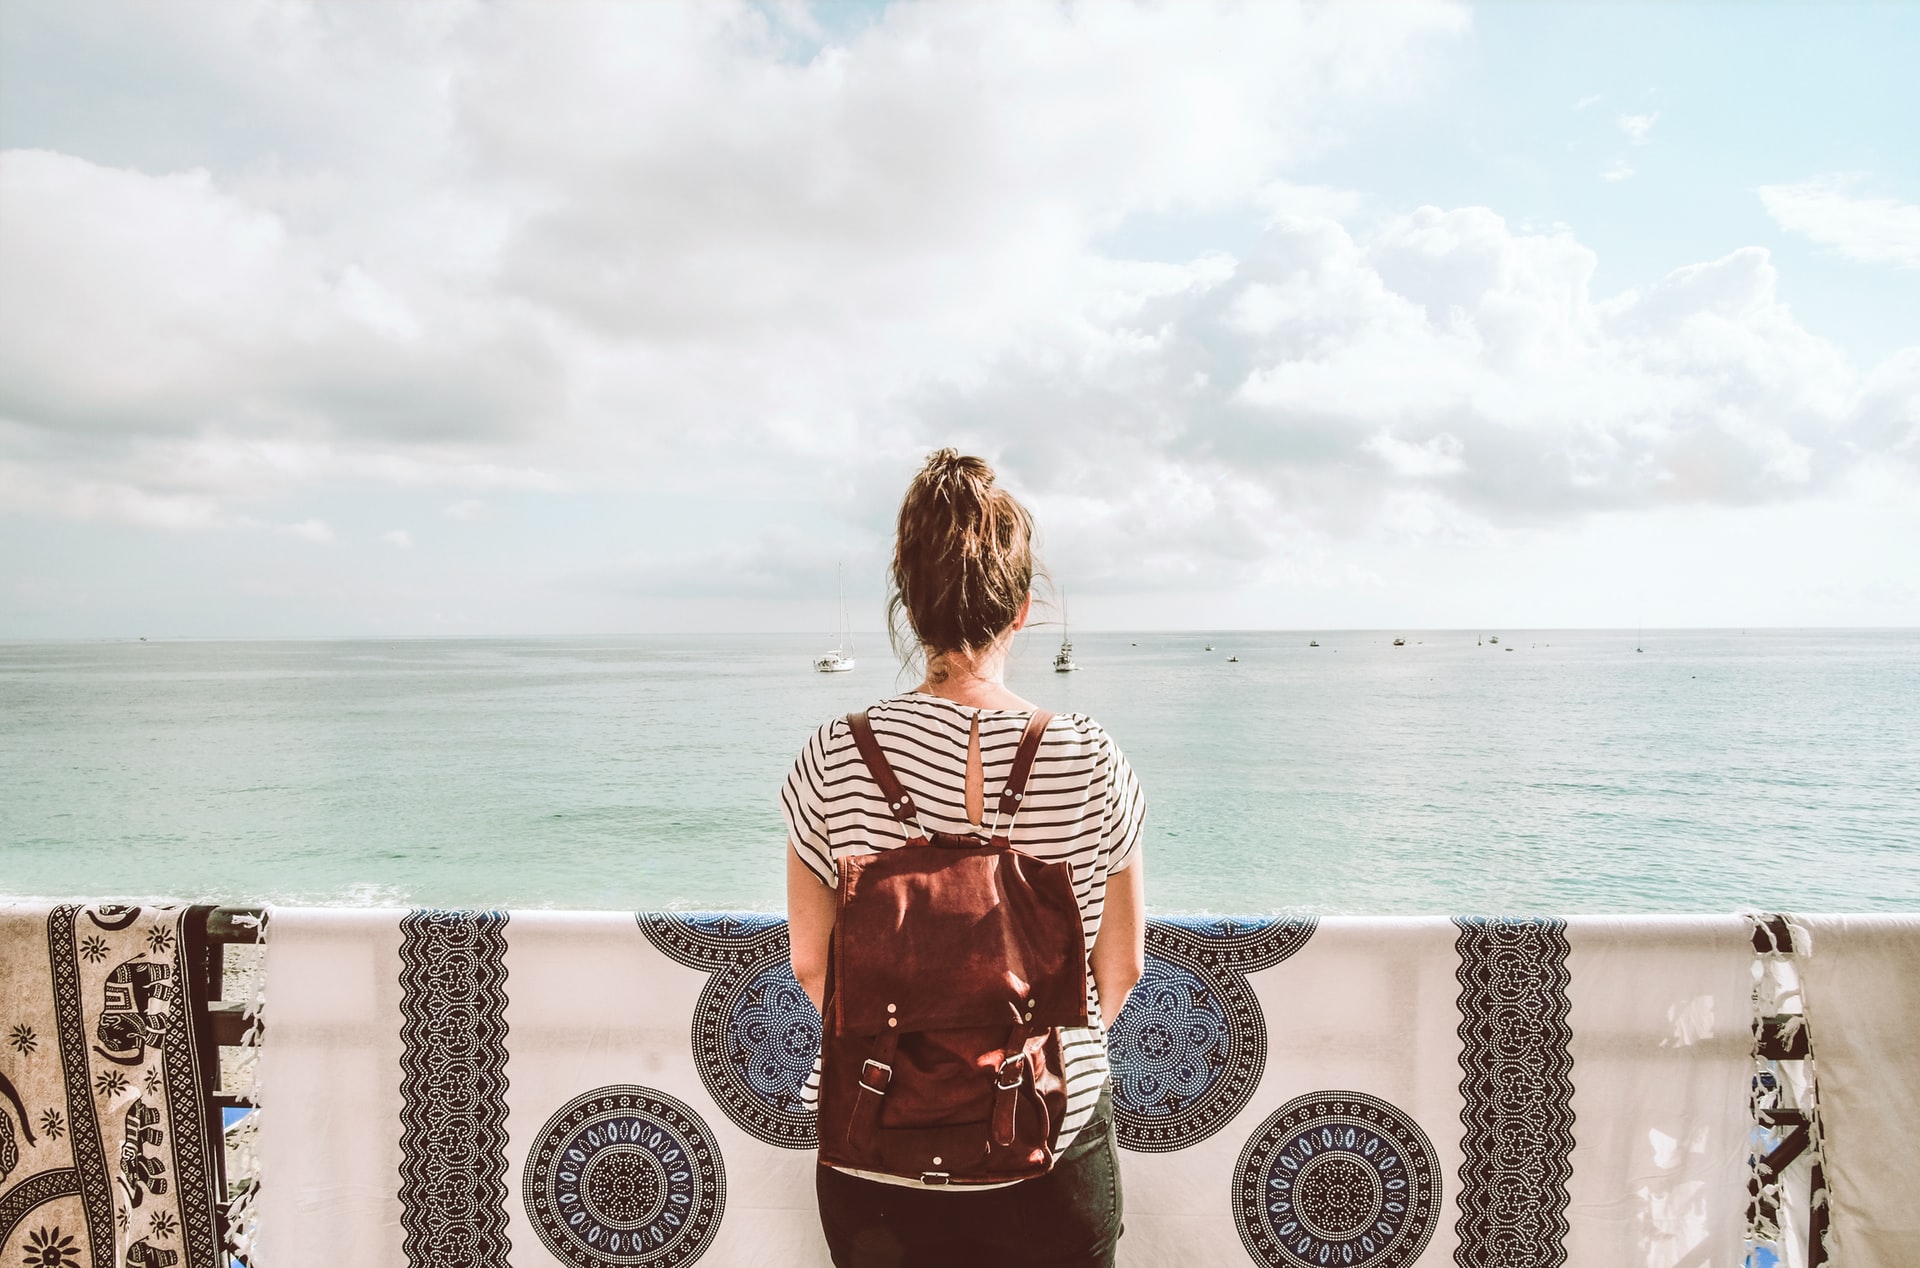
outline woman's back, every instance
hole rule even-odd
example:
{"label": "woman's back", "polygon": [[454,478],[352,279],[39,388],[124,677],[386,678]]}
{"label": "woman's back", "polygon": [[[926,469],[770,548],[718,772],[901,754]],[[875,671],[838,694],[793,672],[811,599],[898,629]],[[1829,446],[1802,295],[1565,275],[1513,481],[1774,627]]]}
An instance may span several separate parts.
{"label": "woman's back", "polygon": [[[1108,874],[1126,867],[1139,840],[1143,804],[1136,778],[1104,729],[1084,714],[1057,714],[1044,736],[1010,839],[1014,848],[1045,861],[1070,864],[1089,949],[1098,935]],[[921,822],[930,831],[978,835],[993,827],[991,810],[985,824],[969,822],[965,794],[970,734],[977,718],[982,779],[988,805],[1004,784],[1028,716],[1024,712],[972,708],[926,693],[911,693],[878,702],[867,711],[883,753],[918,806]],[[844,855],[890,849],[905,844],[903,830],[859,756],[845,718],[836,718],[818,729],[796,763],[781,796],[789,825],[804,862],[827,886],[836,884],[835,862]]]}

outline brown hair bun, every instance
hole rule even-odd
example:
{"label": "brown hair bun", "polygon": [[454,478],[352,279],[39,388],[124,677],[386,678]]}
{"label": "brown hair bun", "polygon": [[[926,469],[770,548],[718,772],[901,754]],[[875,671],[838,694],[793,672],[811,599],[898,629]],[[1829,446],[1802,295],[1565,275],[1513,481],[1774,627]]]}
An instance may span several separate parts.
{"label": "brown hair bun", "polygon": [[995,485],[995,472],[984,460],[946,448],[932,452],[907,489],[898,517],[887,614],[897,650],[905,653],[899,619],[903,613],[916,643],[933,654],[987,647],[1013,623],[1029,595],[1035,572],[1032,550],[1033,522],[1030,513],[1008,491]]}

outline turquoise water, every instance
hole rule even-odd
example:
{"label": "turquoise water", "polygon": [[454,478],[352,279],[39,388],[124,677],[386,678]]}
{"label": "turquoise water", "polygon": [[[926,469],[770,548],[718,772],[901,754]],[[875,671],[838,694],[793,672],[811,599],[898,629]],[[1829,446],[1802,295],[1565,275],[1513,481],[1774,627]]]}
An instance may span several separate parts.
{"label": "turquoise water", "polygon": [[[1081,673],[1051,674],[1052,635],[1021,636],[1009,685],[1049,707],[1087,711],[1104,722],[1133,760],[1150,798],[1147,887],[1155,910],[1316,913],[1726,911],[1744,905],[1855,911],[1920,909],[1920,632],[1646,632],[1567,632],[1504,632],[1498,648],[1467,634],[1344,632],[1245,634],[1091,634],[1075,639]],[[681,636],[620,639],[0,644],[0,894],[166,896],[234,901],[590,907],[778,907],[784,842],[774,792],[799,745],[822,719],[910,685],[872,644],[852,674],[811,673],[812,637]]]}

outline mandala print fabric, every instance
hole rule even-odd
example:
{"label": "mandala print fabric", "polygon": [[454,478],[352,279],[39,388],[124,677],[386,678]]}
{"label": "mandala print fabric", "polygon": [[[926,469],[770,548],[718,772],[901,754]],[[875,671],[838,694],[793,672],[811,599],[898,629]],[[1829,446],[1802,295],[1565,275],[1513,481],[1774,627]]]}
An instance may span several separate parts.
{"label": "mandala print fabric", "polygon": [[[1147,975],[1109,1035],[1127,1227],[1118,1262],[1302,1268],[1579,1268],[1742,1263],[1750,1116],[1752,951],[1741,919],[1185,919],[1149,922]],[[262,1138],[262,1267],[684,1268],[687,1264],[826,1268],[816,1213],[814,1119],[800,1095],[820,1039],[820,1019],[791,975],[784,921],[745,913],[276,912],[269,946]],[[8,1244],[13,1261],[41,1268],[63,1254],[20,1239]],[[74,1200],[58,1236],[84,1226],[85,1208]],[[1881,1133],[1920,1134],[1910,1114]]]}
{"label": "mandala print fabric", "polygon": [[204,1053],[195,1039],[189,992],[199,988],[189,971],[189,909],[177,906],[0,907],[0,1265],[30,1268],[212,1268],[220,1262],[213,1196],[218,1145],[201,1099]]}

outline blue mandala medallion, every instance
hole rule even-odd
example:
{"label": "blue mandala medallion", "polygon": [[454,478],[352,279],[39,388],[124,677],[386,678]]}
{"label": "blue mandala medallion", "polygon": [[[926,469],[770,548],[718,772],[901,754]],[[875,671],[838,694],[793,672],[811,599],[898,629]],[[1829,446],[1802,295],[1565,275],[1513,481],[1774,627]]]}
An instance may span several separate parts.
{"label": "blue mandala medallion", "polygon": [[800,1098],[821,1044],[821,1017],[792,974],[785,921],[771,915],[647,913],[638,916],[640,928],[655,946],[676,961],[712,974],[695,1004],[692,1031],[693,1057],[703,1083],[730,1121],[760,1141],[786,1148],[811,1149],[817,1144],[816,1115]]}
{"label": "blue mandala medallion", "polygon": [[1435,1152],[1428,1138],[1407,1115],[1379,1099],[1351,1091],[1327,1091],[1296,1098],[1271,1114],[1247,1142],[1235,1171],[1233,1207],[1242,1242],[1255,1261],[1273,1268],[1401,1268],[1417,1259],[1432,1237],[1441,1205],[1441,1181]]}
{"label": "blue mandala medallion", "polygon": [[1230,1122],[1249,1101],[1264,1069],[1266,1038],[1261,1008],[1245,974],[1280,963],[1306,943],[1315,925],[1310,919],[1235,920],[1192,918],[1148,922],[1145,972],[1107,1036],[1113,1077],[1116,1132],[1120,1145],[1133,1151],[1160,1152],[1182,1149],[1206,1139]]}
{"label": "blue mandala medallion", "polygon": [[706,1126],[690,1108],[671,1096],[646,1087],[619,1085],[600,1088],[572,1100],[547,1122],[527,1158],[523,1188],[528,1215],[544,1244],[562,1261],[583,1268],[672,1268],[697,1261],[718,1230],[725,1208],[725,1166]]}
{"label": "blue mandala medallion", "polygon": [[812,1148],[816,1144],[815,1113],[801,1102],[801,1093],[821,1045],[822,1018],[793,975],[786,955],[751,966],[731,965],[714,974],[702,992],[694,1014],[695,1059],[704,1084],[732,1121],[766,1143],[794,1148]]}

